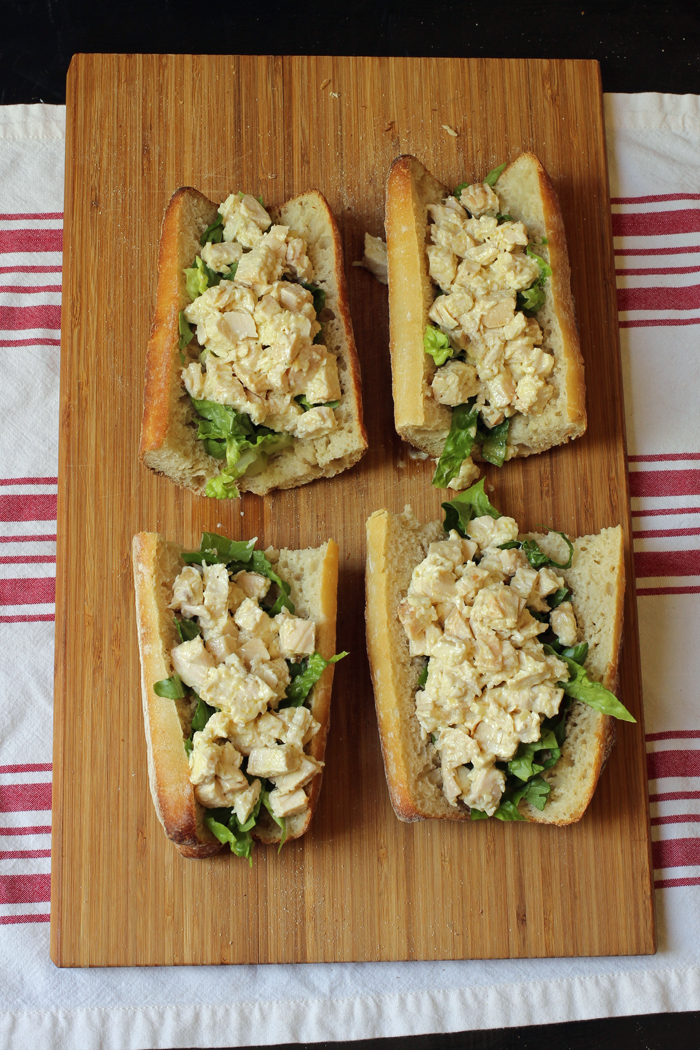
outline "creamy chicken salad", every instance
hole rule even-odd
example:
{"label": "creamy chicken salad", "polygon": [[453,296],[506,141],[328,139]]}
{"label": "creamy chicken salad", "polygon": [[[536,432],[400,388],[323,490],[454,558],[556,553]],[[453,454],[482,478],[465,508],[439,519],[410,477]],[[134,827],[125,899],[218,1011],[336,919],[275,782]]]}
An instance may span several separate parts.
{"label": "creamy chicken salad", "polygon": [[472,818],[495,816],[507,820],[524,819],[516,807],[523,798],[541,810],[546,803],[551,787],[539,774],[557,763],[564,739],[566,712],[572,696],[616,717],[632,719],[610,691],[590,680],[583,666],[589,648],[580,635],[569,588],[557,570],[570,568],[574,546],[561,534],[569,549],[568,561],[558,563],[543,553],[534,540],[519,540],[516,520],[498,514],[485,495],[483,480],[445,506],[447,539],[430,544],[427,556],[414,570],[406,596],[401,601],[398,614],[408,639],[410,655],[428,657],[415,698],[417,718],[444,793],[450,804],[469,806]]}
{"label": "creamy chicken salad", "polygon": [[227,462],[219,475],[208,482],[206,495],[222,498],[238,496],[236,478],[264,471],[268,457],[295,441],[328,436],[337,426],[336,412],[341,394],[336,357],[322,343],[322,326],[318,318],[325,305],[325,291],[314,283],[314,272],[305,240],[287,226],[274,224],[260,201],[250,194],[232,193],[219,207],[219,218],[202,234],[202,250],[186,273],[190,303],[180,315],[180,347],[183,357],[182,378],[197,415],[198,433],[208,453]]}
{"label": "creamy chicken salad", "polygon": [[193,709],[190,735],[184,744],[189,754],[190,778],[197,801],[209,811],[204,820],[212,832],[238,855],[250,857],[253,844],[251,832],[264,808],[286,836],[286,818],[303,813],[309,805],[308,787],[324,766],[305,750],[321,727],[305,704],[327,664],[341,659],[344,653],[326,660],[316,650],[316,629],[313,620],[295,615],[288,584],[276,574],[277,551],[255,551],[255,541],[237,542],[205,533],[199,551],[182,554],[185,566],[174,581],[170,605],[181,642],[170,650],[174,675],[154,685],[157,695],[179,698],[190,696]]}
{"label": "creamy chicken salad", "polygon": [[436,486],[464,490],[479,474],[470,454],[474,442],[480,444],[482,458],[500,466],[509,454],[507,441],[510,418],[517,413],[528,416],[540,414],[554,392],[549,380],[554,366],[554,356],[542,347],[543,333],[533,315],[544,305],[543,282],[552,272],[542,255],[535,251],[524,223],[501,213],[501,203],[493,187],[506,164],[488,174],[483,183],[463,184],[439,204],[428,205],[429,218],[427,253],[430,277],[441,289],[429,312],[430,323],[425,331],[424,347],[438,366],[431,384],[432,395],[438,403],[454,409],[451,431],[433,481]]}

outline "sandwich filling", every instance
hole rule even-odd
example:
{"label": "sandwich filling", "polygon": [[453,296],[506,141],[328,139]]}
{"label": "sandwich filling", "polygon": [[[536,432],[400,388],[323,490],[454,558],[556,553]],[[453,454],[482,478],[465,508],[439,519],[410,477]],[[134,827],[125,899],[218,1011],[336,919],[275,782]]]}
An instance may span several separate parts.
{"label": "sandwich filling", "polygon": [[533,248],[525,224],[501,213],[501,204],[493,186],[505,165],[489,174],[483,183],[464,184],[439,204],[428,205],[429,218],[427,253],[430,277],[441,289],[428,314],[432,323],[425,332],[425,348],[438,366],[431,384],[432,395],[438,403],[462,411],[458,418],[453,412],[453,431],[460,430],[461,438],[451,432],[450,463],[440,463],[433,483],[439,487],[466,488],[478,474],[469,454],[475,440],[482,444],[482,457],[500,466],[508,456],[507,438],[510,418],[517,413],[527,416],[540,415],[554,392],[550,380],[555,357],[542,346],[543,333],[533,314],[544,304],[542,281],[552,273],[547,263]]}
{"label": "sandwich filling", "polygon": [[497,816],[501,819],[523,819],[516,808],[522,797],[542,810],[551,787],[539,774],[557,763],[564,738],[566,712],[572,696],[618,718],[632,718],[610,691],[589,679],[583,667],[588,647],[581,639],[570,590],[556,570],[570,567],[574,548],[568,540],[569,560],[559,564],[544,554],[533,540],[519,541],[516,520],[499,515],[484,496],[483,480],[451,504],[445,504],[448,538],[431,544],[426,557],[414,570],[408,590],[397,611],[407,637],[410,655],[428,657],[415,698],[416,715],[432,761],[438,769],[443,792],[450,805],[465,804],[473,817]]}
{"label": "sandwich filling", "polygon": [[205,823],[221,841],[228,842],[235,853],[249,857],[252,844],[251,832],[263,806],[285,833],[285,819],[305,812],[309,804],[308,786],[325,765],[306,751],[320,727],[305,702],[324,669],[341,656],[325,660],[316,650],[316,628],[312,619],[296,616],[288,585],[274,571],[279,554],[270,548],[264,552],[254,550],[255,540],[238,543],[205,533],[200,551],[182,554],[186,564],[173,583],[170,605],[181,642],[169,652],[175,675],[155,685],[157,695],[191,695],[194,709],[189,739],[184,743],[189,755],[189,770],[196,800],[209,811]]}
{"label": "sandwich filling", "polygon": [[[314,283],[314,272],[305,240],[285,225],[275,225],[259,200],[243,193],[230,195],[219,207],[219,219],[202,234],[202,252],[186,272],[188,293],[192,301],[180,315],[181,350],[191,347],[183,361],[182,378],[197,415],[198,433],[208,453],[227,462],[221,473],[207,484],[206,494],[220,498],[237,496],[236,478],[264,471],[268,457],[297,440],[314,440],[328,435],[338,426],[335,414],[341,395],[336,357],[323,344],[319,315],[325,306],[325,292]],[[197,357],[193,359],[192,325],[196,327]]]}

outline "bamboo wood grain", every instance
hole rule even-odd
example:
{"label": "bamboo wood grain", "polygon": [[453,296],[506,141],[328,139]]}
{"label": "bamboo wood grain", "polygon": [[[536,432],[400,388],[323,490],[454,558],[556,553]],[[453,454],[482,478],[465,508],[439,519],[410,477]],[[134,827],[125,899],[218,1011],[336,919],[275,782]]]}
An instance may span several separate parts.
{"label": "bamboo wood grain", "polygon": [[[432,464],[413,461],[393,431],[386,292],[370,275],[349,265],[361,256],[364,230],[382,234],[384,184],[389,164],[399,153],[413,152],[450,186],[529,149],[542,158],[559,192],[566,224],[588,384],[589,431],[580,442],[487,472],[493,500],[528,529],[543,521],[579,535],[622,521],[627,534],[628,578],[633,580],[613,259],[599,71],[593,62],[304,57],[82,56],[75,57],[69,72],[62,353],[51,955],[59,966],[235,963],[635,954],[655,951],[652,876],[634,583],[628,587],[621,698],[639,721],[619,726],[618,741],[589,811],[579,825],[561,829],[491,821],[458,827],[430,821],[407,826],[394,819],[385,785],[365,650],[363,612],[364,521],[373,509],[411,504],[422,521],[438,516],[441,495],[430,486]],[[146,472],[137,461],[145,348],[154,301],[156,252],[163,208],[179,185],[193,185],[215,200],[240,187],[274,204],[313,186],[327,195],[343,234],[354,324],[362,365],[370,450],[357,469],[289,492],[223,504],[193,496]],[[336,670],[327,764],[320,804],[309,834],[281,851],[257,849],[253,868],[229,855],[187,862],[165,838],[155,817],[147,785],[129,549],[133,533],[144,528],[193,545],[203,528],[297,548],[335,537],[341,549],[338,644],[352,653]]]}

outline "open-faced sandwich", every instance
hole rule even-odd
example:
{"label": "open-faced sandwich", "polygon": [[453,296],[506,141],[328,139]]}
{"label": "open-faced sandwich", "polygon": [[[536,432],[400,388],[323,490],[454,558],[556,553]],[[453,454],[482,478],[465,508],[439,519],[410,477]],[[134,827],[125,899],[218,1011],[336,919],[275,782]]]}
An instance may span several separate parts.
{"label": "open-faced sandwich", "polygon": [[337,599],[338,549],[332,539],[319,548],[296,551],[255,550],[255,541],[233,541],[205,532],[199,550],[187,551],[151,532],[134,536],[133,558],[143,703],[151,791],[158,818],[178,849],[187,857],[206,857],[228,844],[236,855],[250,858],[254,840],[281,843],[306,832],[318,799],[329,719],[333,664],[345,654],[334,655]]}
{"label": "open-faced sandwich", "polygon": [[623,617],[624,573],[622,532],[619,526],[572,541],[557,531],[521,537],[516,521],[494,510],[484,492],[483,479],[445,506],[445,521],[420,526],[408,508],[401,516],[378,510],[367,522],[367,641],[387,779],[394,811],[403,821],[428,818],[524,820],[562,825],[579,821],[587,807],[614,740],[614,718],[635,721],[614,695]]}
{"label": "open-faced sandwich", "polygon": [[363,422],[358,359],[349,314],[340,235],[325,198],[313,190],[268,211],[257,197],[233,192],[218,206],[194,188],[177,189],[166,210],[161,233],[156,306],[147,357],[140,457],[146,466],[194,492],[217,498],[232,498],[247,490],[263,495],[273,489],[296,487],[320,477],[330,477],[354,465],[367,448]]}
{"label": "open-faced sandwich", "polygon": [[432,483],[438,488],[466,489],[479,474],[474,457],[501,466],[506,459],[538,453],[584,434],[586,426],[584,374],[570,288],[570,271],[564,227],[556,194],[543,166],[535,156],[527,152],[487,174],[483,182],[461,183],[452,193],[413,156],[402,156],[393,162],[388,178],[386,204],[391,350],[395,424],[400,437],[439,461]]}

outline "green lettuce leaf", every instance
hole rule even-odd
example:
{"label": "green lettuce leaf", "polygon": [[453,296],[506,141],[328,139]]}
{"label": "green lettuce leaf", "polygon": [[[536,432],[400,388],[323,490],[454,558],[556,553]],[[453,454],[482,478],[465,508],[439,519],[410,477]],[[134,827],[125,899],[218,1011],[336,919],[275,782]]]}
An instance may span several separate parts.
{"label": "green lettuce leaf", "polygon": [[532,250],[533,245],[528,245],[526,249],[526,254],[537,262],[541,272],[540,275],[540,280],[551,277],[552,273],[551,267],[549,265],[541,256]]}
{"label": "green lettuce leaf", "polygon": [[218,709],[209,705],[199,697],[198,704],[192,719],[191,730],[193,734],[204,729],[209,720]]}
{"label": "green lettuce leaf", "polygon": [[203,247],[207,242],[220,243],[223,238],[223,218],[219,212],[217,218],[203,233],[200,239],[200,243]]}
{"label": "green lettuce leaf", "polygon": [[262,789],[260,799],[273,820],[282,830],[282,834],[278,849],[279,854],[286,840],[287,834],[286,818],[276,816],[273,812],[269,798],[270,790]]}
{"label": "green lettuce leaf", "polygon": [[562,569],[567,569],[571,567],[574,550],[573,544],[565,534],[538,524],[536,528],[542,528],[549,532],[555,532],[563,538],[569,549],[569,557],[566,563],[560,563],[554,560],[542,551],[534,540],[515,540],[499,545],[499,549],[521,549],[526,556],[531,567],[537,569],[547,566],[551,566]]}
{"label": "green lettuce leaf", "polygon": [[531,316],[541,309],[545,301],[545,294],[539,278],[528,288],[518,292],[516,299],[516,308],[529,316]]}
{"label": "green lettuce leaf", "polygon": [[429,664],[427,661],[418,678],[417,687],[422,688],[426,684],[428,676],[429,670]]}
{"label": "green lettuce leaf", "polygon": [[211,286],[218,284],[221,279],[221,275],[214,273],[204,262],[199,255],[194,260],[193,266],[184,270],[186,277],[186,290],[191,300],[194,300]]}
{"label": "green lettuce leaf", "polygon": [[517,801],[510,798],[505,798],[505,792],[494,814],[495,818],[502,821],[525,821],[526,819],[519,811],[517,807]]}
{"label": "green lettuce leaf", "polygon": [[182,311],[179,314],[179,348],[181,352],[187,347],[192,340],[194,336],[193,332]]}
{"label": "green lettuce leaf", "polygon": [[551,785],[539,777],[533,777],[526,785],[521,797],[526,801],[539,810],[543,810],[551,792]]}
{"label": "green lettuce leaf", "polygon": [[157,696],[165,698],[176,699],[184,698],[186,695],[186,689],[179,675],[175,674],[166,679],[155,682],[153,686],[153,690]]}
{"label": "green lettuce leaf", "polygon": [[279,587],[279,594],[273,605],[268,610],[268,615],[273,616],[280,612],[283,607],[287,608],[290,612],[295,613],[295,606],[289,597],[291,590],[290,584],[283,580],[276,572],[273,566],[262,551],[255,550],[252,555],[251,562],[251,570],[267,577]]}
{"label": "green lettuce leaf", "polygon": [[205,496],[221,500],[238,498],[240,494],[236,482],[238,475],[232,476],[224,470],[214,477],[208,480],[205,489]]}
{"label": "green lettuce leaf", "polygon": [[203,730],[212,715],[218,710],[218,709],[207,704],[195,693],[197,697],[198,703],[192,719],[190,736],[185,742],[185,750],[189,756],[193,748],[193,739],[194,733]]}
{"label": "green lettuce leaf", "polygon": [[303,704],[312,688],[319,679],[326,667],[330,664],[335,663],[347,656],[348,652],[342,652],[333,656],[329,660],[325,660],[320,653],[316,652],[300,663],[289,663],[291,679],[286,691],[286,698],[279,707],[297,707]]}
{"label": "green lettuce leaf", "polygon": [[298,395],[293,399],[303,408],[304,412],[308,411],[314,407],[328,407],[335,409],[339,407],[340,401],[336,400],[325,402],[315,402],[313,403],[309,402],[305,395]]}
{"label": "green lettuce leaf", "polygon": [[485,812],[472,807],[470,810],[470,819],[474,820],[481,819],[489,819],[488,814]]}
{"label": "green lettuce leaf", "polygon": [[313,294],[313,303],[314,309],[317,315],[324,309],[327,295],[326,291],[322,288],[320,286],[302,281],[300,285]]}
{"label": "green lettuce leaf", "polygon": [[546,600],[551,610],[556,608],[563,603],[570,600],[572,596],[572,592],[566,587],[558,589],[554,594],[548,596]]}
{"label": "green lettuce leaf", "polygon": [[211,810],[205,816],[204,820],[206,825],[219,841],[230,846],[231,851],[237,856],[247,859],[252,868],[252,851],[255,845],[250,830],[243,832],[233,810],[230,811],[232,815],[228,824],[223,823],[214,816],[227,811],[217,810]]}
{"label": "green lettuce leaf", "polygon": [[246,414],[237,412],[230,406],[207,400],[190,398],[194,408],[199,418],[197,436],[203,441],[206,451],[215,458],[226,459],[227,467],[217,477],[209,481],[206,488],[206,495],[214,495],[218,498],[230,498],[239,495],[234,481],[245,474],[253,476],[266,468],[269,457],[292,443],[292,435],[277,432],[255,424]]}
{"label": "green lettuce leaf", "polygon": [[471,184],[468,182],[461,182],[453,191],[453,196],[459,201],[463,190],[467,188]]}
{"label": "green lettuce leaf", "polygon": [[496,217],[499,225],[506,222],[512,222],[513,220],[512,216],[508,214],[503,214],[499,213]]}
{"label": "green lettuce leaf", "polygon": [[242,563],[245,567],[251,560],[255,546],[255,539],[244,541],[235,541],[213,533],[203,532],[199,550],[195,551],[182,552],[181,556],[185,564],[229,564],[233,562]]}
{"label": "green lettuce leaf", "polygon": [[[546,768],[550,768],[560,756],[557,740],[553,732],[549,730],[542,733],[539,741],[532,743],[521,743],[518,748],[514,757],[506,764],[509,773],[524,782],[528,781]],[[545,760],[542,764],[535,761],[535,756],[542,751],[556,752],[556,757]]]}
{"label": "green lettuce leaf", "polygon": [[506,418],[499,424],[490,428],[480,420],[477,432],[477,438],[480,442],[481,457],[496,466],[501,467],[505,459],[510,422],[510,418]]}
{"label": "green lettuce leaf", "polygon": [[476,435],[478,416],[478,410],[475,405],[470,407],[470,402],[454,407],[452,414],[452,419],[450,431],[432,479],[432,486],[439,488],[446,488],[451,480],[459,473],[462,463],[470,454]]}
{"label": "green lettuce leaf", "polygon": [[177,616],[174,620],[177,632],[181,642],[189,641],[201,635],[201,629],[195,620],[184,618],[178,620]]}
{"label": "green lettuce leaf", "polygon": [[506,162],[493,169],[487,174],[483,180],[484,183],[492,187],[494,186],[499,177],[506,168]]}
{"label": "green lettuce leaf", "polygon": [[450,343],[448,336],[444,334],[441,330],[431,325],[427,325],[424,334],[424,349],[433,359],[437,367],[444,365],[449,358],[453,357],[455,352]]}
{"label": "green lettuce leaf", "polygon": [[545,652],[551,655],[556,655],[567,664],[571,678],[566,682],[559,682],[558,686],[563,689],[567,695],[586,704],[601,713],[626,721],[635,722],[637,721],[611,691],[607,689],[600,683],[590,679],[586,670],[578,663],[564,652],[558,653],[552,646],[544,645]]}
{"label": "green lettuce leaf", "polygon": [[466,529],[472,518],[487,515],[497,519],[502,515],[491,504],[484,490],[485,479],[482,478],[468,489],[461,493],[451,501],[442,503],[445,514],[443,526],[445,533],[455,529],[461,536],[466,537]]}

